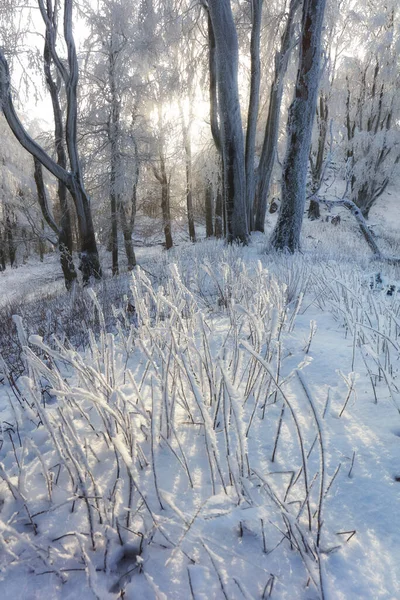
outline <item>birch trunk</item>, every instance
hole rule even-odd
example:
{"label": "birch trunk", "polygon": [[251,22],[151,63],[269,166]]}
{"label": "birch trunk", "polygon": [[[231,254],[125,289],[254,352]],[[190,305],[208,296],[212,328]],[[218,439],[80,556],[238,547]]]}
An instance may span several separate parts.
{"label": "birch trunk", "polygon": [[307,172],[313,123],[316,107],[320,74],[321,36],[326,0],[304,0],[299,65],[296,83],[295,96],[289,110],[288,127],[288,140],[285,160],[282,177],[282,201],[281,208],[276,226],[272,236],[271,244],[275,249],[293,252],[299,249],[301,229],[305,205]]}

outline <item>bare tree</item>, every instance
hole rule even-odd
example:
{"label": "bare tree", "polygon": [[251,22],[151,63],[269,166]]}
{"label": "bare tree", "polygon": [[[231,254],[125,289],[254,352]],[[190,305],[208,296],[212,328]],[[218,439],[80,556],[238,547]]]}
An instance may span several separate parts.
{"label": "bare tree", "polygon": [[251,0],[250,4],[252,28],[251,32],[250,53],[251,64],[250,85],[250,93],[248,110],[245,155],[246,187],[246,196],[247,214],[249,229],[253,231],[255,184],[255,147],[259,107],[261,66],[260,55],[260,37],[262,18],[262,12],[263,0]]}
{"label": "bare tree", "polygon": [[[60,223],[56,231],[49,217],[49,213],[45,208],[47,204],[42,172],[41,163],[35,158],[35,180],[37,188],[39,202],[44,217],[47,223],[57,235],[60,254],[60,260],[66,286],[69,290],[77,276],[72,256],[73,244],[71,217],[67,195],[67,187],[62,180],[58,179],[58,198],[60,209]],[[65,148],[64,127],[60,97],[60,85],[52,73],[53,64],[51,48],[52,43],[51,36],[51,30],[56,34],[58,25],[57,21],[58,17],[56,6],[53,9],[52,2],[47,2],[46,13],[42,12],[46,25],[43,64],[46,83],[51,98],[54,122],[54,142],[58,165],[65,170],[67,169],[67,156]]]}
{"label": "bare tree", "polygon": [[[15,111],[10,89],[10,75],[8,65],[3,50],[0,50],[0,96],[1,108],[12,131],[22,146],[60,181],[64,184],[70,193],[74,202],[78,221],[81,262],[80,268],[86,283],[92,275],[97,278],[101,278],[101,271],[92,217],[90,201],[84,186],[77,144],[77,90],[79,74],[76,50],[72,30],[72,0],[64,0],[64,39],[67,50],[67,61],[62,60],[56,48],[57,30],[53,22],[49,17],[43,0],[38,0],[40,11],[46,26],[46,34],[48,38],[48,46],[51,57],[64,83],[66,95],[66,119],[65,134],[69,163],[69,170],[61,166],[48,155],[40,145],[31,138],[24,128]],[[48,4],[54,14],[54,4],[49,0]]]}
{"label": "bare tree", "polygon": [[288,13],[285,27],[281,39],[281,43],[279,51],[275,54],[275,67],[274,78],[271,86],[270,93],[268,113],[259,165],[257,171],[257,186],[254,210],[255,215],[254,230],[264,232],[264,226],[267,207],[267,202],[275,159],[278,139],[281,107],[284,87],[284,80],[287,70],[291,51],[294,46],[294,38],[295,18],[297,10],[301,4],[301,0],[291,0]]}
{"label": "bare tree", "polygon": [[309,155],[311,143],[312,130],[316,106],[320,76],[321,37],[326,0],[305,0],[303,5],[302,26],[299,62],[294,99],[289,109],[288,126],[288,141],[282,177],[282,202],[279,217],[271,239],[271,245],[276,249],[293,252],[299,249],[300,241],[300,235],[306,199],[306,187]]}
{"label": "bare tree", "polygon": [[386,21],[377,34],[378,42],[363,59],[351,61],[352,70],[347,75],[346,119],[347,141],[347,162],[352,171],[351,184],[351,199],[361,210],[364,217],[368,218],[370,209],[386,189],[400,160],[400,152],[398,146],[398,122],[396,118],[399,104],[398,95],[399,84],[398,53],[396,46],[395,8],[386,15]]}
{"label": "bare tree", "polygon": [[245,196],[245,167],[244,144],[238,86],[238,43],[237,34],[230,4],[230,0],[209,0],[208,5],[210,20],[215,41],[215,60],[218,90],[218,110],[221,131],[223,174],[223,187],[226,213],[227,235],[228,241],[240,241],[247,244],[248,234],[248,227]]}

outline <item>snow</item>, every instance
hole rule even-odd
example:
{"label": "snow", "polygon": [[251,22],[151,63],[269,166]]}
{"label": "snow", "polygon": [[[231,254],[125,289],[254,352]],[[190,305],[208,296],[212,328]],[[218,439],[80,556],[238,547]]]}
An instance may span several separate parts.
{"label": "snow", "polygon": [[[30,336],[25,353],[26,372],[15,384],[6,378],[0,386],[0,480],[0,598],[119,598],[169,599],[206,598],[339,599],[394,599],[399,597],[400,523],[400,478],[399,293],[388,295],[386,286],[370,286],[371,273],[379,270],[387,284],[400,280],[395,268],[368,264],[367,251],[350,221],[344,220],[339,228],[320,223],[305,224],[304,253],[291,257],[265,253],[265,237],[257,234],[248,248],[227,247],[217,240],[183,245],[171,252],[143,253],[147,272],[136,270],[131,277],[129,297],[138,312],[137,328],[122,319],[118,330],[106,331],[107,318],[85,349],[78,352],[37,335]],[[1,274],[11,295],[18,291],[25,268]],[[101,284],[88,293],[88,307],[101,312]],[[49,275],[55,264],[31,265],[32,280]],[[349,256],[343,248],[331,249],[336,240],[354,249]]]}

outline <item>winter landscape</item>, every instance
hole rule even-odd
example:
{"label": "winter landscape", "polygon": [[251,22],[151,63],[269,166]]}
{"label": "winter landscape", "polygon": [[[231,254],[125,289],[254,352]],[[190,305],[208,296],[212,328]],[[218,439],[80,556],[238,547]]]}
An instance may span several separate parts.
{"label": "winter landscape", "polygon": [[0,598],[7,600],[66,599],[223,600],[394,600],[400,598],[400,191],[399,8],[395,0],[369,3],[359,0],[139,0],[0,0]]}

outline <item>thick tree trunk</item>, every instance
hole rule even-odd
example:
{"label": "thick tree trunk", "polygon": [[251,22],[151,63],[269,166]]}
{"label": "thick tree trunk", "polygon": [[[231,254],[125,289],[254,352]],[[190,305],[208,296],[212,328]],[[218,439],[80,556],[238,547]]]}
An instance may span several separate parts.
{"label": "thick tree trunk", "polygon": [[247,243],[248,235],[248,229],[245,196],[245,178],[244,145],[238,87],[238,44],[237,35],[230,4],[230,0],[209,0],[209,11],[215,40],[218,89],[218,107],[222,134],[221,138],[222,144],[224,198],[226,205],[227,238],[229,242],[236,241]]}
{"label": "thick tree trunk", "polygon": [[259,107],[260,77],[261,68],[260,61],[260,35],[261,29],[263,0],[251,0],[252,29],[250,47],[251,69],[250,92],[247,123],[245,159],[246,185],[246,197],[247,217],[250,231],[253,231],[254,212],[255,180],[255,146]]}
{"label": "thick tree trunk", "polygon": [[288,142],[282,178],[282,202],[277,224],[273,233],[271,243],[275,249],[294,252],[300,248],[300,235],[306,199],[306,191],[307,171],[311,142],[312,129],[316,106],[320,74],[321,37],[326,0],[306,0],[303,6],[303,11],[299,66],[296,83],[295,96],[289,110],[288,129]]}
{"label": "thick tree trunk", "polygon": [[274,79],[271,86],[270,93],[269,106],[264,138],[259,165],[257,171],[257,186],[254,210],[255,215],[254,226],[254,230],[264,232],[265,219],[267,208],[267,204],[275,158],[278,139],[281,107],[284,87],[284,80],[287,70],[294,38],[295,18],[297,10],[300,5],[300,0],[292,0],[290,4],[286,25],[281,40],[281,46],[275,57],[275,68]]}

